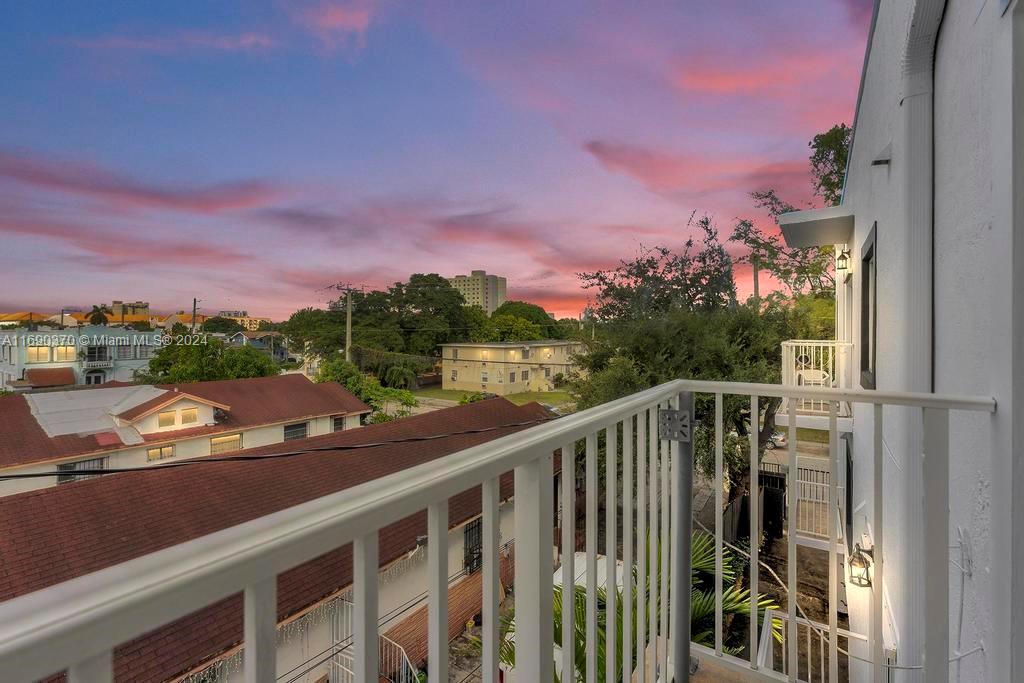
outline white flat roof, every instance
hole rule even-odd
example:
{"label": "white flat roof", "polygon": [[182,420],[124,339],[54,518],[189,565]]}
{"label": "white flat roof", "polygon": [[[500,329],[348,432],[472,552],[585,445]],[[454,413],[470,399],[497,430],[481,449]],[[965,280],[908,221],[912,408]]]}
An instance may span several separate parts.
{"label": "white flat roof", "polygon": [[787,245],[792,248],[802,248],[849,243],[854,231],[854,215],[849,207],[839,206],[793,212],[780,215],[778,221]]}
{"label": "white flat roof", "polygon": [[121,412],[163,394],[166,390],[147,385],[24,394],[31,412],[48,437],[73,434],[87,434],[116,430],[124,443],[141,443],[142,439],[135,429],[117,429],[112,414]]}

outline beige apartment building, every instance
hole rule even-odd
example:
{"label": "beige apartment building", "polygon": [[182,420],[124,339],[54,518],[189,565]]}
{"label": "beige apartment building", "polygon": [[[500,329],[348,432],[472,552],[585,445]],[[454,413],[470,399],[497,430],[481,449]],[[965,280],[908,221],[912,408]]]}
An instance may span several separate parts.
{"label": "beige apartment building", "polygon": [[505,395],[529,391],[550,391],[555,388],[554,381],[557,375],[566,375],[575,368],[573,358],[584,349],[581,343],[563,340],[540,340],[523,342],[458,343],[442,345],[443,389],[459,390],[470,392],[487,392],[499,395]]}
{"label": "beige apartment building", "polygon": [[458,275],[452,278],[448,278],[448,282],[463,295],[468,305],[475,305],[481,308],[490,316],[506,299],[506,278],[488,274],[482,270],[473,270],[470,275]]}

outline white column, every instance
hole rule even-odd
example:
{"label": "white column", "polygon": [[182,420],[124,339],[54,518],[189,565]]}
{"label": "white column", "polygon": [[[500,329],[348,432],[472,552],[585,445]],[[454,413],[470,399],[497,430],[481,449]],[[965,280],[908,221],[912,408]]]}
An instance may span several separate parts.
{"label": "white column", "polygon": [[497,683],[498,677],[500,625],[499,620],[500,558],[498,550],[499,542],[499,515],[500,479],[496,477],[484,482],[482,488],[483,580],[482,603],[482,643],[483,647],[482,660],[482,673],[484,683]]}
{"label": "white column", "polygon": [[246,683],[274,683],[276,679],[276,649],[277,585],[276,577],[272,577],[246,587],[244,594],[244,677]]}
{"label": "white column", "polygon": [[374,531],[357,539],[353,543],[354,622],[353,626],[354,646],[354,672],[357,681],[379,681],[378,602],[379,545],[378,532]]}
{"label": "white column", "polygon": [[113,683],[113,660],[112,651],[107,651],[68,668],[68,683]]}
{"label": "white column", "polygon": [[[515,595],[516,633],[516,679],[524,681],[552,681],[554,676],[553,657],[552,579],[553,571],[553,484],[551,456],[547,455],[515,469],[515,535],[516,541],[515,564],[516,587]],[[447,674],[440,679],[431,676],[430,680],[447,681]]]}
{"label": "white column", "polygon": [[924,593],[927,597],[924,606],[924,679],[930,683],[946,683],[949,679],[949,423],[948,410],[925,408],[924,413],[924,461],[923,465],[924,545],[925,563],[928,569],[924,576]]}
{"label": "white column", "polygon": [[428,507],[428,611],[428,676],[431,681],[448,681],[449,647],[448,634],[448,500],[443,500]]}

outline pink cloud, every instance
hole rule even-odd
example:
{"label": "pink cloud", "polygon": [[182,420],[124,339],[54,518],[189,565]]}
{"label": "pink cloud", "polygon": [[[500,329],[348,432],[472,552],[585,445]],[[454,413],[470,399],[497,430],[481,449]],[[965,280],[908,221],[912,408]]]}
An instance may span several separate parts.
{"label": "pink cloud", "polygon": [[66,42],[77,47],[94,50],[133,51],[161,54],[170,54],[188,50],[206,50],[226,52],[254,52],[268,50],[276,46],[276,41],[268,35],[262,33],[248,32],[237,34],[222,34],[198,31],[185,31],[179,33],[147,37],[112,35],[89,39],[73,39]]}
{"label": "pink cloud", "polygon": [[144,184],[95,166],[65,161],[60,162],[0,151],[0,179],[19,183],[40,190],[70,194],[102,200],[116,207],[165,209],[205,214],[211,214],[266,205],[281,195],[281,190],[263,181],[249,181],[221,184],[196,188],[172,188]]}
{"label": "pink cloud", "polygon": [[365,41],[365,36],[373,17],[371,7],[365,3],[352,3],[322,2],[316,5],[295,11],[292,15],[294,21],[317,38],[322,48],[331,51],[340,48],[363,48]]}

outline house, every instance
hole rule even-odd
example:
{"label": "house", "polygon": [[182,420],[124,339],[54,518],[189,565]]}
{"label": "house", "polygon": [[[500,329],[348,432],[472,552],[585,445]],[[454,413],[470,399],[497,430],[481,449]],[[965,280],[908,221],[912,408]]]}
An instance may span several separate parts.
{"label": "house", "polygon": [[316,384],[299,375],[164,385],[136,385],[119,383],[115,386],[0,396],[0,496],[59,485],[83,478],[82,470],[144,467],[199,457],[226,453],[356,428],[371,409],[337,383]]}
{"label": "house", "polygon": [[27,311],[18,312],[0,313],[0,328],[21,327],[28,327],[40,323],[44,323],[51,318],[51,314]]}
{"label": "house", "polygon": [[177,323],[183,325],[191,330],[193,326],[198,330],[209,317],[202,314],[197,314],[187,313],[183,311],[178,311],[165,317],[162,322],[162,327],[169,332]]}
{"label": "house", "polygon": [[160,346],[160,333],[110,329],[106,326],[86,325],[73,330],[61,329],[36,329],[21,327],[0,330],[0,388],[12,391],[26,391],[64,387],[100,385],[111,381],[128,382],[133,380],[136,371],[148,368],[149,360]]}
{"label": "house", "polygon": [[583,350],[578,342],[563,340],[539,340],[537,341],[513,342],[456,343],[442,345],[442,388],[472,392],[484,392],[504,395],[529,391],[552,391],[558,376],[566,376],[577,369],[572,357]]}
{"label": "house", "polygon": [[[800,344],[789,364],[793,382],[806,368],[808,384],[858,390],[994,396],[996,413],[952,416],[948,431],[949,463],[936,466],[925,455],[938,426],[922,420],[922,410],[841,404],[839,422],[849,434],[848,501],[843,519],[852,537],[843,545],[855,553],[857,544],[884,559],[882,587],[848,591],[850,630],[871,636],[869,640],[850,639],[851,654],[876,663],[880,653],[903,665],[919,664],[931,641],[946,650],[937,657],[954,658],[958,681],[1021,681],[1024,673],[1024,462],[1021,458],[1024,394],[1024,241],[1024,3],[1005,0],[983,4],[937,0],[876,2],[855,119],[852,145],[841,206],[783,215],[780,222],[788,246],[834,246],[837,256],[837,340],[815,348]],[[938,508],[942,526],[933,531],[952,547],[950,560],[936,567],[925,551],[922,529],[928,530],[933,518],[919,503],[931,486],[949,489],[948,511]],[[872,680],[873,666],[851,659],[851,680]],[[812,359],[823,350],[834,357],[819,366]],[[875,428],[880,430],[881,458],[875,459]],[[893,670],[897,680],[916,680],[908,672]],[[944,611],[948,592],[953,616]],[[819,427],[827,419],[817,409]]]}
{"label": "house", "polygon": [[483,309],[489,316],[506,301],[506,278],[487,273],[482,270],[474,270],[468,275],[457,275],[448,279],[449,284],[463,295],[467,305],[476,306]]}
{"label": "house", "polygon": [[240,346],[248,346],[265,353],[275,360],[284,362],[288,357],[288,349],[284,337],[280,332],[272,331],[258,331],[251,328],[228,335],[228,342]]}
{"label": "house", "polygon": [[259,317],[254,317],[249,315],[248,311],[231,310],[229,311],[219,311],[218,317],[226,318],[237,323],[247,330],[254,331],[258,330],[263,323],[268,323],[272,322],[269,318]]}
{"label": "house", "polygon": [[[470,446],[486,443],[551,418],[540,405],[515,406],[501,398],[356,430],[311,437],[301,441],[252,449],[247,455],[268,457],[260,461],[228,461],[113,475],[0,499],[0,556],[4,556],[4,571],[0,578],[0,602],[159,550],[186,543],[223,529],[332,494],[359,491],[367,482],[414,468]],[[317,680],[345,662],[341,646],[351,637],[352,544],[297,566],[280,577],[275,622],[278,675],[302,673],[301,680]],[[140,681],[242,681],[242,598],[236,595],[164,625],[120,648],[114,658],[115,677]],[[426,621],[422,595],[427,589],[427,514],[419,511],[380,531],[377,570],[382,588],[374,620],[415,666],[423,661]],[[466,620],[479,611],[481,574],[479,562],[481,495],[477,486],[452,499],[448,507],[446,575],[452,577],[449,628],[460,633]],[[512,473],[500,478],[501,536],[506,543],[512,536]],[[39,542],[23,544],[24,533],[34,536]],[[511,558],[506,553],[506,582]],[[80,557],[70,564],[61,558]]]}
{"label": "house", "polygon": [[[116,314],[112,312],[104,313],[107,320],[106,325],[110,327],[125,326],[135,326],[155,328],[161,324],[163,318],[159,315],[148,313],[130,313],[130,308],[122,307],[121,312]],[[90,326],[90,314],[86,312],[69,312],[51,316],[48,320],[53,323],[64,326]]]}

